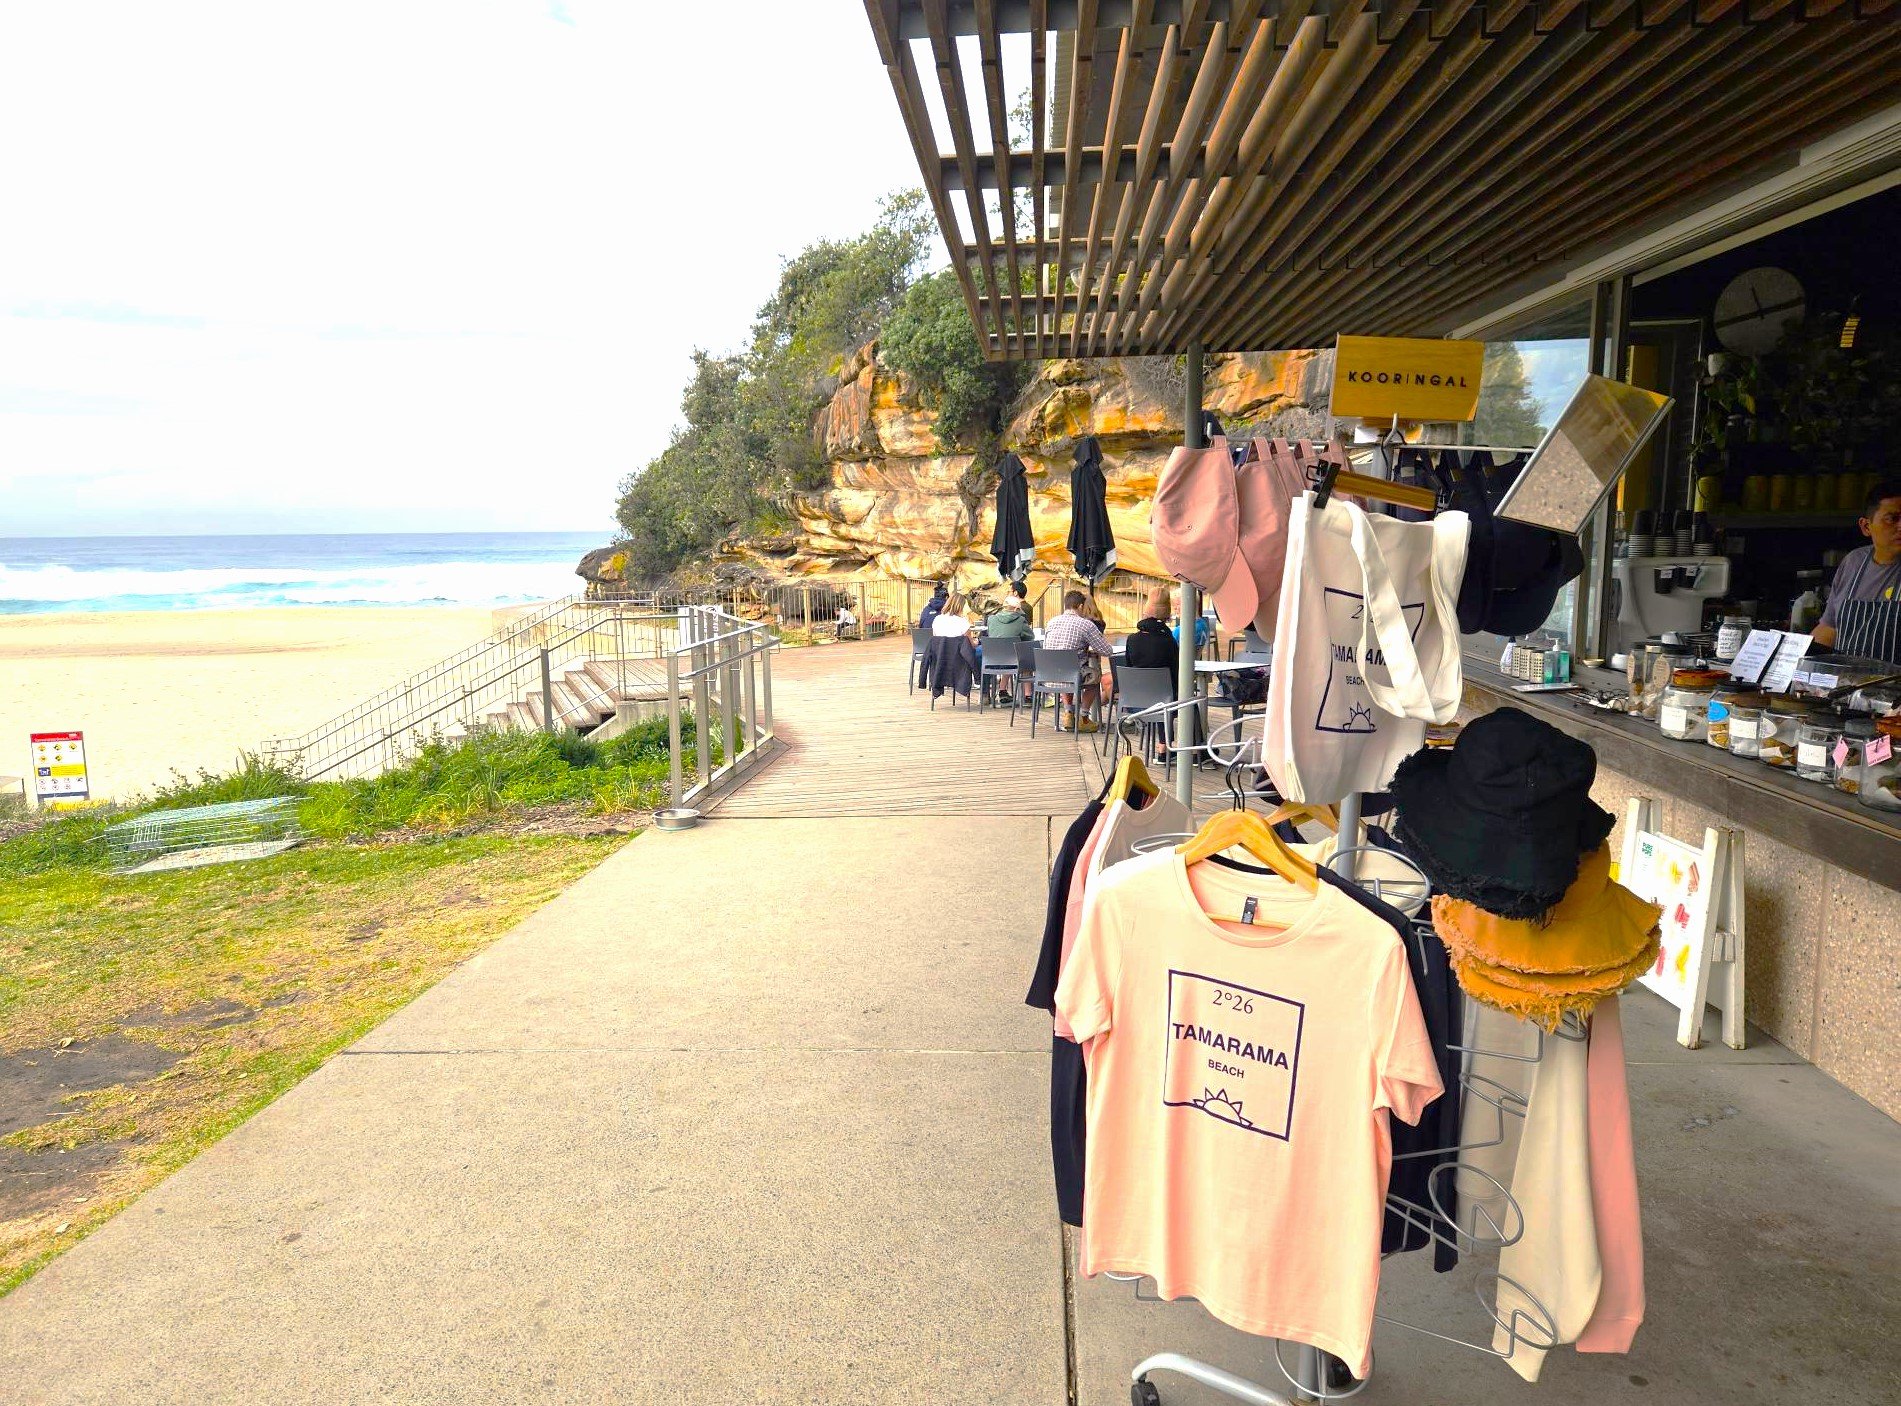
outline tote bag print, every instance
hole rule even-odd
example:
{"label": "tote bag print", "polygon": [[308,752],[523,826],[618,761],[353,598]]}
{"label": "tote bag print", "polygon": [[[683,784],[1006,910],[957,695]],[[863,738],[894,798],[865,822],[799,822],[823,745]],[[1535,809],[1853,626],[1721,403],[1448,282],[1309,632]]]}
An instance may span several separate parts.
{"label": "tote bag print", "polygon": [[[1329,675],[1312,724],[1315,730],[1344,733],[1374,733],[1379,730],[1378,713],[1366,683],[1366,674],[1373,673],[1377,682],[1390,684],[1390,673],[1382,650],[1375,644],[1361,660],[1358,644],[1364,627],[1365,595],[1327,586],[1323,591],[1328,637],[1331,646]],[[1401,604],[1409,638],[1416,640],[1427,610],[1424,600]]]}
{"label": "tote bag print", "polygon": [[1456,599],[1463,571],[1468,521],[1463,513],[1442,513],[1430,523],[1408,523],[1386,517],[1370,517],[1353,504],[1334,501],[1316,513],[1308,496],[1295,504],[1277,623],[1276,665],[1270,676],[1264,755],[1279,790],[1287,799],[1330,804],[1351,792],[1382,789],[1400,759],[1423,745],[1427,720],[1448,721],[1459,705],[1462,680],[1457,640]]}

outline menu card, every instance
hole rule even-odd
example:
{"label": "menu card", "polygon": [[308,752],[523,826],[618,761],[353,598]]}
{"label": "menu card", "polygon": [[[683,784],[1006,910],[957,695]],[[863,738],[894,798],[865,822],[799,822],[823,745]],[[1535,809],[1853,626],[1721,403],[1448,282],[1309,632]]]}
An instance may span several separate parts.
{"label": "menu card", "polygon": [[1752,629],[1730,667],[1731,677],[1771,693],[1785,693],[1796,676],[1801,660],[1812,643],[1812,635],[1797,632]]}
{"label": "menu card", "polygon": [[1785,693],[1792,683],[1800,661],[1812,642],[1811,635],[1780,631],[1780,642],[1761,678],[1760,688],[1767,693]]}
{"label": "menu card", "polygon": [[1755,685],[1780,644],[1782,632],[1763,629],[1752,629],[1730,665],[1731,676],[1741,682]]}

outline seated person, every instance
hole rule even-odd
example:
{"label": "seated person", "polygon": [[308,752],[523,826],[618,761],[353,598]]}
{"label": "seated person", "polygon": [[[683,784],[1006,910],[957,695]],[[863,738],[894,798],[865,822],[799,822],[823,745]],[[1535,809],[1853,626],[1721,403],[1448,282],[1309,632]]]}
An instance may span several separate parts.
{"label": "seated person", "polygon": [[[1203,614],[1196,617],[1194,625],[1194,651],[1199,656],[1206,647],[1211,636],[1211,629],[1207,616]],[[1179,644],[1180,636],[1179,610],[1172,632],[1173,637]]]}
{"label": "seated person", "polygon": [[973,624],[965,616],[965,598],[960,594],[953,593],[947,595],[940,609],[934,614],[931,625],[933,637],[954,637],[973,634]]}
{"label": "seated person", "polygon": [[1006,597],[1001,608],[989,616],[986,622],[987,636],[992,639],[1026,640],[1033,637],[1032,625],[1025,609],[1023,599],[1013,594]]}
{"label": "seated person", "polygon": [[1099,626],[1085,615],[1083,609],[1090,601],[1082,591],[1070,590],[1063,598],[1065,609],[1045,630],[1043,648],[1055,651],[1070,651],[1082,654],[1081,695],[1070,723],[1084,733],[1098,730],[1096,722],[1080,717],[1080,709],[1096,707],[1104,676],[1103,663],[1111,658],[1111,647]]}
{"label": "seated person", "polygon": [[857,637],[858,621],[847,602],[841,602],[838,608],[836,626],[836,637],[841,640]]}
{"label": "seated person", "polygon": [[933,629],[935,621],[944,608],[948,598],[948,588],[942,581],[935,584],[933,595],[921,613],[916,627],[920,629]]}
{"label": "seated person", "polygon": [[1168,624],[1172,614],[1170,593],[1166,587],[1157,587],[1151,591],[1143,614],[1125,645],[1124,666],[1130,668],[1158,668],[1167,670],[1170,677],[1170,697],[1175,696],[1179,661],[1178,643]]}
{"label": "seated person", "polygon": [[951,638],[964,637],[971,640],[976,657],[976,667],[981,671],[982,649],[976,635],[974,625],[965,615],[966,604],[965,597],[959,593],[950,593],[932,623],[933,638]]}

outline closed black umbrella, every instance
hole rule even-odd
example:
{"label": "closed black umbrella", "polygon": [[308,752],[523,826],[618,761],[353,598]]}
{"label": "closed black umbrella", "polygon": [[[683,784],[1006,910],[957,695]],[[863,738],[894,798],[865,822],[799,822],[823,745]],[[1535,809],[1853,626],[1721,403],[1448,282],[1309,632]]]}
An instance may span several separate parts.
{"label": "closed black umbrella", "polygon": [[1078,575],[1092,584],[1099,582],[1115,566],[1117,554],[1106,503],[1106,481],[1102,468],[1102,453],[1096,436],[1084,436],[1074,450],[1075,462],[1071,477],[1072,519],[1067,545],[1074,559]]}
{"label": "closed black umbrella", "polygon": [[1013,452],[1005,455],[1000,465],[996,502],[996,523],[991,550],[997,562],[1001,579],[1007,582],[1022,579],[1034,563],[1035,549],[1029,513],[1027,484],[1023,462]]}

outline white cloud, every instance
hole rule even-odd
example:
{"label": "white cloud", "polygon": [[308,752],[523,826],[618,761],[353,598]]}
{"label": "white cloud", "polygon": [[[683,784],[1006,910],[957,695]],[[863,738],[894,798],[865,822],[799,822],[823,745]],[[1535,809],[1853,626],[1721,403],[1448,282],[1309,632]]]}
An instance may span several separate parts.
{"label": "white cloud", "polygon": [[666,444],[693,347],[735,345],[786,256],[814,238],[863,229],[882,194],[918,179],[861,7],[851,3],[666,7],[581,0],[343,0],[293,5],[178,3],[6,7],[0,18],[0,186],[0,533],[603,527],[620,477]]}

